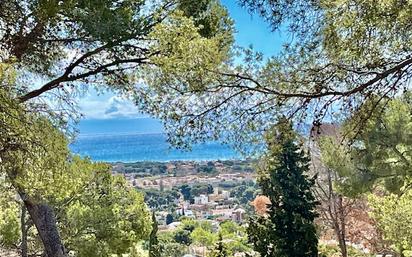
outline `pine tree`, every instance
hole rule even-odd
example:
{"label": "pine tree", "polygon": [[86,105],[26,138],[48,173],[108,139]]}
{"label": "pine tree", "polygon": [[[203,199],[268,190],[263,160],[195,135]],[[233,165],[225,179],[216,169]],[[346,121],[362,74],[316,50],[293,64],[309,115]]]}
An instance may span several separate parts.
{"label": "pine tree", "polygon": [[267,139],[268,151],[264,159],[263,167],[259,172],[259,176],[258,181],[263,194],[269,198],[271,203],[267,213],[262,216],[257,216],[252,218],[248,229],[249,239],[253,244],[256,251],[260,253],[262,257],[312,257],[318,255],[317,247],[318,241],[314,224],[314,220],[317,215],[315,209],[317,204],[311,190],[315,180],[308,178],[305,174],[309,169],[309,159],[305,154],[301,147],[297,142],[297,136],[293,130],[291,125],[287,120],[282,120],[275,128],[273,132],[267,135]]}
{"label": "pine tree", "polygon": [[158,228],[158,224],[155,216],[155,212],[153,212],[152,217],[152,230],[150,234],[149,241],[149,257],[160,257],[160,255],[157,234]]}

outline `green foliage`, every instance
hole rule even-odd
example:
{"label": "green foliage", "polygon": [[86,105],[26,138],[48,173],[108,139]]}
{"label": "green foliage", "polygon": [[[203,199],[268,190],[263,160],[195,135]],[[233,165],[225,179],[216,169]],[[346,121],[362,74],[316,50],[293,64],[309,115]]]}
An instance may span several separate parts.
{"label": "green foliage", "polygon": [[[67,248],[78,256],[110,256],[114,254],[121,254],[129,252],[130,247],[140,240],[146,238],[149,232],[149,214],[142,195],[129,186],[123,177],[112,175],[105,164],[93,164],[89,160],[80,158],[76,156],[71,156],[71,160],[64,164],[67,168],[66,172],[70,172],[70,176],[59,177],[59,173],[54,175],[53,181],[65,180],[62,185],[70,184],[70,187],[62,188],[53,192],[48,193],[46,199],[56,210],[59,229]],[[8,182],[8,191],[0,190],[1,192],[5,192],[0,200],[0,241],[2,245],[8,247],[17,245],[20,240],[20,205],[17,201],[17,191],[11,190],[11,186]],[[41,249],[35,231],[30,231],[29,244],[31,246],[29,250],[35,251]],[[36,183],[37,188],[47,188],[46,185],[40,184],[41,180]],[[2,178],[1,187],[6,185]],[[53,189],[54,184],[48,187]],[[50,181],[45,179],[45,183]]]}
{"label": "green foliage", "polygon": [[15,194],[13,190],[10,191],[11,185],[4,180],[0,174],[0,246],[6,248],[11,248],[18,244],[20,237],[20,219],[19,215],[20,203],[18,203]]}
{"label": "green foliage", "polygon": [[269,197],[271,204],[267,216],[254,217],[250,221],[248,231],[249,239],[254,245],[256,250],[263,256],[280,256],[284,257],[297,256],[317,256],[317,247],[318,241],[314,224],[314,220],[317,215],[315,210],[317,203],[311,191],[314,183],[313,179],[309,179],[306,174],[309,170],[309,160],[301,148],[297,141],[297,137],[292,128],[291,124],[285,120],[281,120],[272,132],[267,136],[268,151],[264,158],[264,166],[259,172],[258,182],[261,187],[263,195]]}
{"label": "green foliage", "polygon": [[75,251],[78,257],[107,256],[114,254],[120,254],[127,253],[130,248],[137,242],[148,237],[150,230],[150,214],[144,202],[142,194],[137,192],[127,184],[126,180],[121,176],[113,176],[108,170],[101,170],[94,173],[91,179],[83,181],[84,190],[74,198],[70,200],[67,206],[63,205],[63,209],[59,220],[63,238],[69,249]]}
{"label": "green foliage", "polygon": [[241,185],[234,187],[231,191],[231,197],[235,197],[239,204],[240,204],[246,207],[251,207],[250,204],[256,196],[258,192],[257,184],[253,184],[252,186],[245,185]]}
{"label": "green foliage", "polygon": [[167,257],[180,257],[187,253],[187,247],[181,244],[171,242],[173,243],[167,243],[162,245],[162,256]]}
{"label": "green foliage", "polygon": [[183,195],[184,199],[185,200],[187,201],[192,199],[191,191],[191,187],[189,185],[185,184],[179,187],[179,189],[181,194]]}
{"label": "green foliage", "polygon": [[158,210],[162,209],[166,207],[173,207],[176,205],[174,201],[179,198],[179,193],[176,189],[171,190],[167,190],[163,191],[155,190],[147,189],[149,190],[144,190],[145,201],[147,205],[151,208],[157,209]]}
{"label": "green foliage", "polygon": [[208,38],[218,35],[224,36],[220,47],[224,48],[229,46],[233,40],[232,36],[233,30],[233,21],[229,17],[227,10],[220,5],[219,1],[215,0],[206,0],[196,1],[196,5],[190,0],[180,0],[178,6],[179,10],[183,11],[184,15],[188,17],[193,17],[196,26],[200,28],[199,33],[201,36]]}
{"label": "green foliage", "polygon": [[[237,223],[230,221],[226,221],[220,224],[218,232],[212,227],[212,223],[209,221],[201,221],[190,219],[182,219],[182,225],[176,229],[178,230],[167,232],[159,232],[158,237],[161,256],[181,257],[188,252],[188,246],[199,246],[214,252],[220,243],[221,247],[224,243],[224,252],[226,252],[227,256],[232,256],[237,253],[251,253],[252,251],[250,246],[247,241],[246,228],[237,224]],[[218,236],[219,233],[220,239]]]}
{"label": "green foliage", "polygon": [[174,218],[172,217],[174,216],[168,213],[166,216],[166,225],[167,225],[173,222]]}
{"label": "green foliage", "polygon": [[209,184],[196,184],[191,187],[191,196],[193,197],[198,196],[202,194],[209,194],[213,193],[213,186]]}
{"label": "green foliage", "polygon": [[170,257],[180,257],[187,253],[187,246],[184,244],[179,243],[175,241],[175,237],[174,233],[170,232],[162,232],[164,233],[159,233],[159,242],[161,254],[161,256]]}
{"label": "green foliage", "polygon": [[128,257],[148,257],[148,255],[147,251],[144,251],[141,246],[140,244],[133,246],[130,251],[128,255]]}
{"label": "green foliage", "polygon": [[143,161],[145,162],[127,163],[116,163],[114,166],[114,170],[118,172],[125,173],[138,173],[137,176],[142,176],[140,177],[158,175],[162,174],[166,174],[167,170],[167,166],[163,163],[159,162],[153,162]]}
{"label": "green foliage", "polygon": [[159,242],[157,236],[158,229],[158,225],[155,214],[153,211],[152,218],[152,229],[150,233],[149,240],[149,257],[160,257],[159,247]]}
{"label": "green foliage", "polygon": [[212,249],[212,250],[208,256],[211,257],[226,257],[228,256],[228,252],[225,245],[223,241],[223,238],[221,234],[219,234],[218,242],[216,244],[214,249]]}
{"label": "green foliage", "polygon": [[389,241],[394,249],[405,256],[411,256],[412,252],[412,225],[410,221],[412,214],[412,190],[406,188],[402,195],[389,194],[384,196],[369,195],[368,200],[369,204],[372,208],[371,215],[377,222],[377,227],[382,231],[384,239]]}
{"label": "green foliage", "polygon": [[398,194],[412,173],[410,166],[412,160],[411,151],[412,144],[409,132],[412,126],[412,121],[410,113],[412,112],[409,95],[404,95],[403,97],[392,100],[386,104],[379,106],[381,112],[370,117],[366,123],[362,132],[352,135],[356,131],[354,128],[363,115],[369,115],[364,113],[365,110],[361,110],[345,123],[344,132],[348,131],[350,137],[354,138],[354,143],[349,147],[345,145],[339,145],[331,140],[325,139],[321,145],[323,161],[331,168],[335,170],[345,179],[337,186],[347,194],[354,195],[372,190],[375,185],[382,185],[388,190]]}
{"label": "green foliage", "polygon": [[[152,75],[160,74],[159,78],[181,83],[192,83],[191,88],[200,88],[203,82],[196,81],[204,68],[214,69],[227,59],[232,41],[232,25],[224,8],[217,1],[209,1],[204,6],[192,1],[159,1],[153,2],[141,0],[111,1],[107,0],[39,1],[26,0],[22,1],[6,0],[0,2],[0,121],[0,157],[1,161],[0,176],[6,176],[19,195],[27,201],[58,211],[59,225],[68,249],[73,250],[79,256],[106,256],[125,252],[132,243],[145,237],[148,233],[147,212],[142,196],[127,186],[125,181],[118,177],[112,178],[109,172],[103,168],[90,165],[89,161],[72,156],[67,146],[68,140],[65,133],[69,132],[69,124],[78,117],[73,96],[91,86],[125,92],[130,96],[139,92],[141,88],[134,86],[136,81],[144,80],[144,85],[157,86]],[[54,249],[62,250],[59,235],[54,228],[56,224],[47,224],[52,227],[42,230],[47,235],[42,238],[47,245],[45,238],[54,238],[49,244],[58,244]],[[40,100],[39,96],[48,96],[46,100]],[[53,94],[44,94],[53,90]]]}
{"label": "green foliage", "polygon": [[199,28],[196,27],[194,21],[184,16],[182,12],[177,11],[173,14],[164,22],[156,26],[149,36],[157,39],[157,43],[152,46],[152,52],[166,53],[163,55],[156,55],[150,59],[159,68],[150,67],[146,70],[146,74],[148,84],[160,91],[165,83],[172,87],[188,89],[195,91],[202,90],[208,84],[214,81],[207,71],[216,69],[227,58],[226,53],[221,51],[221,47],[220,42],[222,38],[218,36],[211,38],[203,38],[199,33]]}
{"label": "green foliage", "polygon": [[11,206],[7,208],[4,208],[4,206],[1,207],[5,209],[1,209],[0,216],[0,245],[7,248],[10,247],[14,247],[17,241],[18,242],[20,238],[20,225],[18,213],[19,213],[17,208],[15,207],[17,206]]}
{"label": "green foliage", "polygon": [[192,238],[190,237],[191,233],[192,232],[194,228],[191,231],[191,228],[187,228],[187,227],[185,228],[177,231],[174,236],[174,240],[178,243],[184,245],[190,245],[192,242]]}
{"label": "green foliage", "polygon": [[[245,226],[241,226],[234,222],[230,221],[226,221],[220,224],[219,232],[219,236],[222,236],[223,241],[226,241],[225,247],[228,253],[232,254],[239,253],[248,253],[252,252],[251,246],[248,243],[248,239]],[[219,242],[222,241],[219,237]]]}
{"label": "green foliage", "polygon": [[213,245],[216,241],[217,239],[216,234],[209,230],[207,230],[201,227],[196,227],[192,232],[190,236],[194,244],[199,244],[197,245],[209,247]]}
{"label": "green foliage", "polygon": [[[213,69],[198,75],[206,85],[193,88],[185,84],[169,83],[163,82],[160,89],[154,88],[149,97],[143,100],[149,111],[165,121],[168,135],[174,136],[170,141],[179,146],[186,146],[192,143],[218,139],[234,146],[247,153],[254,152],[260,149],[264,134],[282,115],[297,118],[299,122],[310,120],[321,122],[326,117],[346,118],[372,101],[376,104],[368,105],[368,113],[379,112],[374,106],[379,102],[383,104],[399,95],[403,91],[409,91],[412,71],[411,45],[412,33],[410,29],[412,4],[408,1],[374,0],[334,0],[314,1],[292,0],[243,0],[239,2],[249,7],[252,12],[259,12],[276,29],[286,30],[286,34],[292,34],[294,39],[287,43],[279,54],[267,59],[250,48],[239,52],[240,65],[222,65],[217,71]],[[357,133],[364,127],[365,118],[355,129]],[[173,84],[172,89],[168,91],[168,86]]]}
{"label": "green foliage", "polygon": [[[6,32],[0,35],[1,48],[0,61],[4,62],[12,58],[29,70],[52,80],[61,75],[60,71],[67,73],[61,77],[65,86],[69,84],[79,86],[78,82],[85,78],[94,85],[105,84],[117,89],[133,89],[129,84],[133,76],[129,73],[130,65],[144,65],[149,58],[156,54],[155,60],[149,63],[161,63],[157,57],[162,55],[167,58],[170,48],[151,48],[164,40],[167,35],[159,35],[163,27],[175,21],[177,26],[168,28],[180,30],[181,37],[175,37],[171,42],[183,46],[187,43],[186,36],[196,34],[206,39],[201,45],[209,41],[220,46],[222,52],[227,51],[232,41],[232,23],[224,7],[218,1],[204,1],[202,5],[192,1],[176,1],[172,2],[160,0],[154,4],[148,1],[140,0],[114,1],[107,0],[99,1],[85,1],[77,0],[61,2],[57,1],[16,1],[8,0],[2,2],[0,6],[0,19],[1,29]],[[78,62],[72,62],[71,57],[77,58]],[[178,44],[181,38],[186,43]],[[191,28],[187,31],[187,24],[191,24]],[[175,36],[179,34],[173,32],[169,34]],[[194,41],[192,46],[199,45]],[[89,53],[83,58],[83,53]],[[122,67],[127,69],[114,69]],[[60,68],[57,73],[55,68]],[[201,34],[196,33],[201,30]],[[73,69],[73,65],[78,69]]]}

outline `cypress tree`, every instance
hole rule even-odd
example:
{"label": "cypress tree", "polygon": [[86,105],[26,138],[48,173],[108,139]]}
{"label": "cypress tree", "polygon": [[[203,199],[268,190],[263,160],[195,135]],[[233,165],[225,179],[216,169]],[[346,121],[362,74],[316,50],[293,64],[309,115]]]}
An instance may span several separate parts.
{"label": "cypress tree", "polygon": [[149,257],[160,257],[159,247],[158,242],[157,234],[158,228],[158,224],[155,216],[155,212],[153,212],[152,215],[152,230],[150,234],[149,241]]}
{"label": "cypress tree", "polygon": [[248,230],[249,240],[253,243],[255,250],[260,253],[262,257],[313,257],[318,255],[317,245],[318,241],[315,228],[314,221],[317,215],[315,210],[317,203],[311,189],[314,184],[314,179],[309,179],[306,174],[309,170],[309,158],[305,154],[297,140],[297,136],[293,130],[291,125],[285,118],[277,124],[272,132],[267,134],[267,141],[268,149],[267,153],[264,157],[262,167],[259,171],[259,175],[258,182],[261,188],[263,194],[269,198],[271,202],[266,215],[251,218]]}

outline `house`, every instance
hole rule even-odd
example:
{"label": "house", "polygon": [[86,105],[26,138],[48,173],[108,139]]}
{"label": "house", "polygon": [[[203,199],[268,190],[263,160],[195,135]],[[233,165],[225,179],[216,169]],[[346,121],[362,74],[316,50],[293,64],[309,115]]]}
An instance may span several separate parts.
{"label": "house", "polygon": [[232,220],[236,222],[242,222],[244,218],[244,216],[246,212],[245,210],[241,208],[238,208],[232,212]]}
{"label": "house", "polygon": [[194,204],[198,204],[202,205],[203,204],[207,204],[209,200],[208,201],[208,196],[206,195],[202,194],[199,196],[194,197]]}

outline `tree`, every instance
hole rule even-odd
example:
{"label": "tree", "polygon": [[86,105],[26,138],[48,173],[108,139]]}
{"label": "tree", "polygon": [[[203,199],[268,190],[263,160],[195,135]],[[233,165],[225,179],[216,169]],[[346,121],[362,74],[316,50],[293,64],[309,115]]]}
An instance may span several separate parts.
{"label": "tree", "polygon": [[200,227],[196,227],[192,232],[190,236],[194,244],[195,244],[202,247],[203,249],[203,255],[205,255],[205,253],[206,249],[210,247],[214,244],[217,239],[215,234],[212,232],[211,231],[199,226]]}
{"label": "tree", "polygon": [[4,179],[0,177],[0,246],[4,248],[14,248],[14,246],[19,244],[20,234],[20,226],[19,215],[20,203],[15,200],[15,195],[8,189],[11,187]]}
{"label": "tree", "polygon": [[343,194],[337,191],[334,185],[335,183],[339,183],[341,179],[336,171],[326,167],[318,167],[314,169],[317,174],[316,184],[314,194],[316,198],[320,203],[318,207],[320,218],[328,227],[332,228],[338,242],[342,257],[346,257],[348,256],[346,240],[347,240],[346,233],[347,229],[348,217],[354,207],[356,199],[344,197]]}
{"label": "tree", "polygon": [[178,243],[184,245],[189,245],[192,243],[192,239],[190,236],[194,228],[190,228],[184,227],[186,228],[180,229],[176,232],[174,236],[174,240]]}
{"label": "tree", "polygon": [[155,214],[153,211],[152,218],[152,228],[149,239],[149,257],[160,257],[159,248],[159,244],[157,236],[158,226],[158,225]]}
{"label": "tree", "polygon": [[[75,253],[79,257],[107,257],[117,253],[119,255],[127,253],[138,241],[148,238],[150,231],[150,213],[144,201],[143,195],[130,186],[123,176],[113,176],[108,168],[100,167],[97,171],[95,166],[100,164],[94,164],[89,171],[90,179],[82,181],[84,191],[76,190],[78,196],[74,195],[70,198],[66,198],[62,203],[57,205],[57,218],[62,237],[67,249]],[[86,162],[77,165],[84,165],[80,170],[85,173],[87,172],[85,165],[91,164]]]}
{"label": "tree", "polygon": [[[345,144],[335,144],[332,142],[326,142],[321,146],[322,150],[323,159],[326,165],[338,172],[343,179],[337,185],[342,192],[347,195],[357,195],[365,192],[369,192],[378,185],[383,183],[386,189],[394,193],[400,193],[400,189],[408,183],[411,172],[410,166],[412,158],[411,153],[411,140],[408,132],[412,126],[410,101],[408,93],[401,97],[394,99],[383,105],[378,106],[380,113],[371,115],[362,132],[356,133],[354,128],[360,115],[357,113],[345,121],[343,130],[355,141],[350,147]],[[359,111],[363,114],[363,109]]]}
{"label": "tree", "polygon": [[47,204],[67,195],[75,188],[70,185],[72,178],[69,172],[70,168],[69,151],[67,147],[67,139],[47,118],[37,113],[28,111],[13,98],[13,91],[8,87],[2,87],[0,91],[1,103],[1,110],[0,117],[2,125],[1,130],[1,149],[0,156],[2,163],[0,170],[1,174],[5,176],[21,199],[39,233],[40,238],[44,243],[45,251],[52,256],[65,256],[65,251],[60,239],[53,208]]}
{"label": "tree", "polygon": [[[251,11],[261,14],[275,30],[280,28],[293,38],[278,55],[266,59],[251,49],[246,49],[239,59],[243,57],[241,66],[230,65],[211,71],[213,83],[197,90],[183,84],[168,89],[169,82],[159,79],[154,82],[160,86],[147,89],[154,93],[139,100],[143,106],[151,106],[148,110],[166,121],[168,134],[175,136],[174,143],[181,145],[218,138],[237,147],[247,153],[254,144],[258,148],[265,132],[283,115],[304,122],[321,123],[326,117],[341,116],[347,117],[362,107],[368,108],[367,113],[374,112],[376,103],[384,103],[405,90],[410,91],[412,67],[412,48],[409,43],[412,36],[410,25],[412,17],[412,4],[400,1],[375,1],[351,0],[335,1],[269,0],[242,0],[241,3]],[[360,131],[369,115],[364,115],[355,129]],[[158,106],[165,108],[162,113],[157,112]],[[364,105],[369,101],[374,101],[372,105]],[[154,94],[157,101],[153,101]]]}
{"label": "tree", "polygon": [[412,213],[412,190],[406,188],[402,195],[388,194],[382,197],[383,196],[370,195],[368,200],[370,205],[372,208],[371,215],[377,222],[378,228],[382,230],[384,239],[389,241],[394,249],[400,253],[400,256],[409,256],[412,249],[412,226],[410,220]]}
{"label": "tree", "polygon": [[[237,253],[244,253],[242,254],[248,253],[252,251],[251,245],[249,244],[245,227],[238,224],[232,221],[226,221],[220,224],[219,233],[219,244],[223,244],[224,252],[226,252],[228,257]],[[224,240],[228,240],[226,244],[223,243]],[[217,247],[222,249],[222,246]]]}
{"label": "tree", "polygon": [[[74,103],[74,95],[86,88],[94,87],[99,90],[106,88],[122,93],[134,94],[139,89],[133,85],[143,77],[149,85],[155,69],[159,76],[190,84],[195,88],[205,81],[198,81],[204,69],[213,69],[228,58],[228,51],[232,42],[232,23],[223,7],[215,0],[198,2],[179,0],[173,1],[161,0],[154,4],[136,0],[118,1],[47,1],[27,0],[21,1],[7,0],[0,3],[0,37],[0,65],[8,64],[15,69],[16,80],[2,80],[2,89],[9,93],[5,102],[1,91],[2,100],[1,117],[11,118],[12,122],[20,122],[17,128],[14,123],[2,130],[1,138],[5,139],[1,143],[2,158],[31,159],[25,164],[28,169],[34,168],[44,171],[37,174],[49,174],[66,170],[63,161],[65,157],[63,144],[68,144],[65,140],[58,141],[55,133],[48,134],[52,128],[68,132],[68,119],[75,119],[79,116]],[[46,196],[39,194],[41,199],[33,199],[29,191],[37,191],[35,184],[26,188],[20,185],[20,181],[15,180],[17,173],[26,170],[19,166],[19,172],[12,166],[2,166],[2,170],[12,179],[13,185],[18,191],[37,229],[48,257],[62,257],[67,255],[56,225],[55,215]],[[37,165],[29,155],[38,155],[50,160],[46,165],[55,165],[51,167]],[[21,136],[22,142],[15,143],[14,136]],[[24,114],[29,113],[24,122],[20,119]],[[58,142],[55,148],[52,139]]]}
{"label": "tree", "polygon": [[174,219],[172,214],[168,213],[166,216],[166,225],[168,225],[173,222]]}
{"label": "tree", "polygon": [[311,164],[312,172],[316,174],[316,178],[314,190],[314,194],[316,198],[320,203],[318,207],[319,215],[319,220],[326,226],[325,229],[329,228],[333,230],[336,240],[337,240],[342,257],[348,257],[348,251],[346,242],[347,238],[347,234],[348,218],[354,208],[355,203],[357,203],[357,199],[354,199],[346,197],[336,188],[336,184],[342,183],[344,177],[340,176],[338,172],[325,165],[324,159],[331,157],[327,152],[323,158],[321,148],[326,148],[326,145],[339,145],[342,139],[338,129],[335,125],[331,124],[327,124],[335,129],[329,129],[325,126],[327,125],[316,128],[311,132],[310,150]]}
{"label": "tree", "polygon": [[315,217],[317,217],[316,208],[317,203],[313,195],[312,190],[314,183],[314,179],[309,179],[306,173],[309,171],[309,160],[297,142],[297,136],[293,130],[291,124],[285,120],[281,120],[276,127],[267,137],[267,143],[268,151],[264,158],[264,162],[263,166],[259,172],[258,182],[264,195],[270,199],[270,206],[266,216],[258,216],[251,219],[248,231],[250,241],[254,244],[255,250],[259,252],[262,256],[282,256],[286,257],[295,256],[317,256],[318,252],[317,247],[318,241],[314,221]]}
{"label": "tree", "polygon": [[215,247],[208,256],[213,257],[226,257],[228,256],[228,252],[225,245],[224,244],[222,234],[219,234],[218,238],[218,242],[217,242]]}
{"label": "tree", "polygon": [[[345,144],[338,144],[333,140],[327,138],[321,143],[322,157],[325,164],[336,172],[339,179],[334,181],[339,194],[345,194],[351,197],[360,195],[365,193],[386,191],[390,193],[384,197],[370,196],[369,201],[373,208],[372,215],[377,221],[378,228],[382,230],[384,238],[392,238],[388,241],[395,242],[395,240],[403,241],[399,238],[406,235],[399,226],[406,226],[391,220],[388,215],[393,215],[401,220],[408,208],[405,204],[404,194],[410,184],[410,162],[411,158],[410,153],[411,142],[408,130],[412,124],[410,116],[411,108],[409,94],[405,94],[389,101],[388,103],[375,107],[380,110],[380,114],[372,114],[361,132],[349,137],[354,138],[354,142],[350,147]],[[343,124],[343,130],[354,134],[353,126],[357,125],[358,114],[354,114]],[[394,247],[400,252],[409,247],[400,243]],[[392,234],[396,231],[400,237],[395,239]],[[391,214],[387,208],[395,208]],[[391,201],[395,205],[390,205],[387,201]],[[349,204],[349,210],[342,212],[347,213],[351,209]],[[350,204],[350,199],[345,202]]]}
{"label": "tree", "polygon": [[[129,186],[124,178],[120,176],[113,176],[106,165],[98,164],[93,164],[88,160],[84,160],[74,155],[70,173],[74,178],[69,181],[73,191],[64,191],[65,194],[54,195],[53,205],[60,234],[67,250],[73,252],[79,257],[88,256],[97,256],[101,257],[128,253],[130,248],[138,241],[147,237],[149,230],[148,224],[149,214],[142,195]],[[30,229],[31,221],[24,218],[25,211],[23,205],[22,209],[17,201],[0,201],[1,208],[14,204],[18,208],[4,208],[9,213],[5,220],[16,225],[12,237],[9,230],[0,230],[0,239],[4,236],[9,240],[13,240],[13,247],[17,247],[22,242],[21,250],[31,255],[40,255],[43,251],[43,247],[39,245],[38,234],[35,230]],[[15,192],[12,191],[8,193],[15,198]],[[30,247],[23,247],[23,241]],[[18,215],[22,215],[20,220]],[[20,227],[22,232],[18,231]]]}
{"label": "tree", "polygon": [[179,187],[179,189],[184,198],[184,200],[189,201],[192,199],[193,199],[191,192],[191,187],[189,185],[185,184]]}

